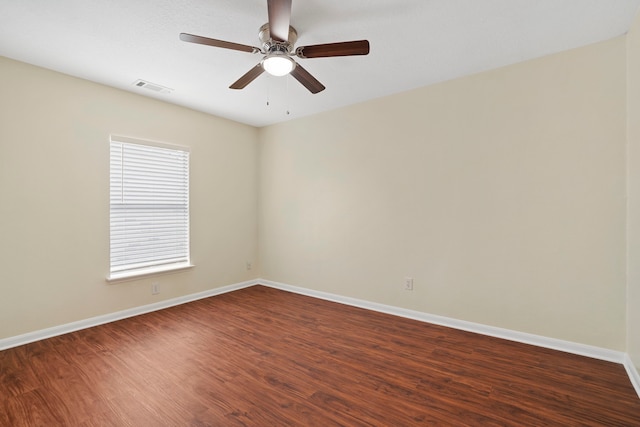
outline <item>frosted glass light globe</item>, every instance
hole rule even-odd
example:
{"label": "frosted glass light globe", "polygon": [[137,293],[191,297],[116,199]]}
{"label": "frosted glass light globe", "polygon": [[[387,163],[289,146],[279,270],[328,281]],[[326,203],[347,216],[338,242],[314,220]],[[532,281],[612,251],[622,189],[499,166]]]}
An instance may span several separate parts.
{"label": "frosted glass light globe", "polygon": [[274,76],[283,76],[288,74],[294,69],[295,65],[294,61],[286,55],[279,53],[271,54],[264,58],[262,65],[265,71],[270,74]]}

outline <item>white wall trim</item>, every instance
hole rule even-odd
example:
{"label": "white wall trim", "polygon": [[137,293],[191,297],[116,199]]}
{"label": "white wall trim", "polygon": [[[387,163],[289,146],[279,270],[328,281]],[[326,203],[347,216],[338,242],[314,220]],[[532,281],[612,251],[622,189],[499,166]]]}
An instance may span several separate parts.
{"label": "white wall trim", "polygon": [[627,353],[578,343],[521,332],[435,315],[382,304],[294,286],[282,283],[266,280],[258,280],[258,283],[270,287],[330,301],[398,316],[466,331],[523,343],[616,363],[623,365],[632,384],[639,398],[640,396],[640,376],[631,359]]}
{"label": "white wall trim", "polygon": [[640,375],[629,355],[625,354],[624,362],[624,366],[630,379],[630,380],[638,395],[640,398]]}
{"label": "white wall trim", "polygon": [[8,338],[0,339],[0,351],[14,347],[80,330],[171,307],[257,285],[261,285],[321,299],[443,326],[542,347],[621,364],[625,367],[630,380],[640,398],[640,375],[627,353],[547,337],[490,326],[402,308],[314,290],[262,279],[256,279],[205,291],[99,316],[36,331]]}
{"label": "white wall trim", "polygon": [[259,283],[270,287],[331,301],[421,321],[462,330],[537,346],[621,364],[625,363],[626,353],[588,345],[561,340],[522,332],[490,326],[401,308],[333,294],[266,280],[260,280]]}
{"label": "white wall trim", "polygon": [[90,318],[28,333],[8,338],[0,339],[0,351],[10,348],[84,329],[143,314],[159,310],[213,296],[222,294],[256,285],[261,282],[258,280],[251,280],[184,296],[174,298],[150,304]]}

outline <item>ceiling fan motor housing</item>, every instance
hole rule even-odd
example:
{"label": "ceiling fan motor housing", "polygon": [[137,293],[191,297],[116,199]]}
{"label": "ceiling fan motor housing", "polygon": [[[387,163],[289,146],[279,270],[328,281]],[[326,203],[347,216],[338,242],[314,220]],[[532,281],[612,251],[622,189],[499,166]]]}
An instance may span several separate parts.
{"label": "ceiling fan motor housing", "polygon": [[291,25],[289,28],[288,40],[283,42],[271,39],[271,36],[268,22],[260,27],[258,36],[266,53],[279,52],[290,54],[293,48],[293,46],[296,42],[298,37],[297,32]]}

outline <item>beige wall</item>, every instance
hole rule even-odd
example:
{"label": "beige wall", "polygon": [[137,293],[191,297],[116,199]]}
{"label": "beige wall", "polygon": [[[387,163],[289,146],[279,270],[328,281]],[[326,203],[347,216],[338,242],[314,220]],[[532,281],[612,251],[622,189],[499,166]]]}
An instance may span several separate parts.
{"label": "beige wall", "polygon": [[640,13],[636,18],[633,26],[627,37],[628,67],[628,109],[627,113],[629,152],[629,198],[628,221],[628,276],[627,327],[627,351],[635,364],[636,368],[640,367]]}
{"label": "beige wall", "polygon": [[[260,132],[260,249],[263,277],[284,283],[510,329],[617,350],[625,350],[625,55],[625,37],[327,113],[264,128]],[[402,290],[404,276],[415,277],[415,291]]]}
{"label": "beige wall", "polygon": [[[0,57],[0,338],[6,337],[255,278],[259,273],[257,262],[257,132],[254,128],[38,68]],[[191,227],[192,257],[196,267],[186,272],[115,284],[104,282],[109,268],[108,183],[109,165],[109,137],[110,133],[191,146]],[[151,280],[159,282],[161,294],[153,297],[149,291]],[[254,261],[255,268],[248,272],[244,266],[247,260]]]}
{"label": "beige wall", "polygon": [[[633,251],[640,241],[630,223],[629,254],[628,319],[625,308],[625,210],[626,38],[622,38],[259,130],[246,126],[5,59],[0,57],[0,339],[2,338],[255,278],[261,274],[264,278],[333,293],[526,332],[630,352],[638,365],[640,300]],[[191,146],[192,255],[197,268],[185,272],[117,284],[105,283],[108,267],[108,136],[112,133]],[[629,73],[629,129],[632,171],[640,171],[632,150],[640,132],[632,123],[639,110],[638,82]],[[628,40],[629,68],[639,67],[637,26]],[[404,276],[415,277],[415,291],[401,290]],[[161,295],[150,296],[150,281],[160,281]],[[632,192],[630,213],[640,210]],[[246,260],[254,262],[253,271],[245,271]]]}

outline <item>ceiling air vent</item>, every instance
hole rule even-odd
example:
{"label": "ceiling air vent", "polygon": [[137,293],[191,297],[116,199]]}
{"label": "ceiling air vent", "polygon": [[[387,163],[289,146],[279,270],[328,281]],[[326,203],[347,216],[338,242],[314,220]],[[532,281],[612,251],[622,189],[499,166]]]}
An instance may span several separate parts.
{"label": "ceiling air vent", "polygon": [[158,93],[162,93],[166,94],[172,92],[172,89],[153,83],[138,79],[132,84],[137,87],[143,88]]}

